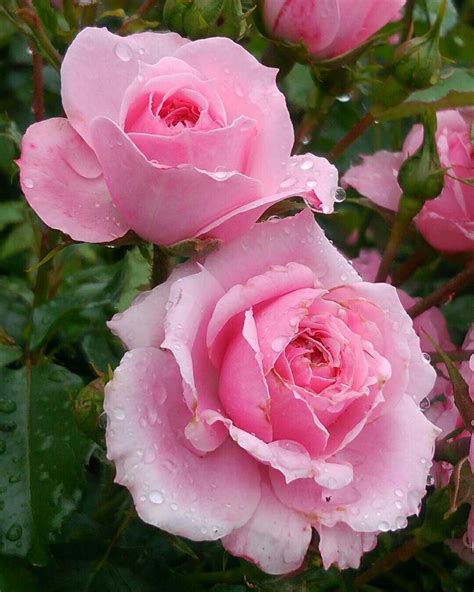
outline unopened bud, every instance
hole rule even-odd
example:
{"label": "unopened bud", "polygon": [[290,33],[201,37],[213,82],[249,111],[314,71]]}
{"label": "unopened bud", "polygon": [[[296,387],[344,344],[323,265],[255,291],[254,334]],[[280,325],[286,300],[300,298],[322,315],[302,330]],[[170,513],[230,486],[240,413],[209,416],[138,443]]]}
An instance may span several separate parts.
{"label": "unopened bud", "polygon": [[222,36],[235,39],[240,36],[243,23],[243,12],[240,0],[166,0],[163,12],[163,20],[170,29],[180,34],[193,39],[203,38],[211,36]]}
{"label": "unopened bud", "polygon": [[418,211],[420,210],[426,200],[433,199],[439,195],[443,189],[444,185],[444,171],[440,164],[439,156],[436,143],[436,135],[437,121],[435,112],[429,111],[423,117],[423,142],[419,149],[403,163],[399,171],[398,178],[398,182],[402,190],[407,198],[414,199],[419,206]]}

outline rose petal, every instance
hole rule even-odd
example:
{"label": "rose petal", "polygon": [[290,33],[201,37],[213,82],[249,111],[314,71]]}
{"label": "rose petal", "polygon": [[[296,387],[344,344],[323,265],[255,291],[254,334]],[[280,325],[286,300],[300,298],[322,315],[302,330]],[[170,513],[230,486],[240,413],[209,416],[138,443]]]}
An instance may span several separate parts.
{"label": "rose petal", "polygon": [[124,235],[129,228],[123,221],[119,213],[113,204],[103,177],[100,165],[94,153],[64,118],[53,118],[31,125],[23,136],[21,157],[17,162],[20,169],[20,180],[22,189],[29,204],[46,224],[71,236],[75,241],[102,242],[112,241]]}
{"label": "rose petal", "polygon": [[243,284],[251,278],[264,273],[272,266],[297,262],[310,268],[317,278],[324,278],[324,287],[328,289],[341,283],[348,284],[360,281],[358,274],[342,255],[331,245],[309,210],[305,210],[296,216],[255,225],[246,235],[232,242],[221,246],[219,250],[212,253],[206,258],[204,265],[218,280],[226,291],[236,284]]}
{"label": "rose petal", "polygon": [[265,572],[271,574],[284,574],[296,570],[302,563],[311,539],[311,526],[306,518],[283,505],[275,496],[270,485],[267,481],[263,481],[261,486],[262,496],[259,504],[250,520],[242,527],[223,538],[222,542],[224,546],[231,554],[242,557],[257,564]]}
{"label": "rose petal", "polygon": [[[147,160],[126,135],[110,120],[103,118],[97,118],[91,127],[94,146],[104,171],[104,175],[114,202],[124,218],[140,236],[155,243],[167,245],[197,236],[202,233],[203,227],[223,215],[236,209],[243,204],[258,199],[261,194],[260,182],[237,173],[228,175],[224,178],[217,174],[212,175],[188,165],[183,165],[176,168],[162,168]],[[141,207],[136,207],[138,199]]]}
{"label": "rose petal", "polygon": [[185,45],[176,52],[175,57],[185,61],[200,72],[204,78],[216,81],[218,93],[223,99],[229,123],[240,117],[244,116],[257,121],[259,131],[249,155],[249,168],[248,175],[262,181],[267,195],[275,192],[282,177],[282,164],[286,164],[294,141],[293,128],[283,94],[278,90],[275,80],[277,70],[261,65],[252,54],[239,45],[225,38],[210,38],[193,42],[188,50]]}
{"label": "rose petal", "polygon": [[156,349],[136,349],[125,355],[111,382],[107,383],[104,406],[109,419],[106,434],[108,457],[115,462],[117,470],[116,481],[127,487],[132,494],[138,514],[144,521],[174,534],[196,540],[215,540],[246,524],[256,508],[260,498],[260,476],[255,462],[229,439],[217,450],[204,456],[198,456],[189,450],[182,435],[189,413],[182,399],[181,377],[171,355]]}
{"label": "rose petal", "polygon": [[189,41],[174,33],[145,32],[122,37],[113,34],[104,28],[85,28],[75,37],[64,58],[61,69],[62,100],[64,109],[71,124],[86,141],[90,142],[90,124],[95,117],[107,117],[116,122],[119,121],[121,104],[126,90],[138,73],[140,61],[153,64],[163,57],[170,55]]}
{"label": "rose petal", "polygon": [[358,569],[360,565],[360,561],[363,554],[374,549],[377,543],[377,533],[361,533],[353,531],[349,526],[343,523],[339,523],[329,528],[318,524],[317,529],[320,537],[319,548],[325,569],[329,569],[330,566],[334,564],[340,569],[344,569],[351,568]]}
{"label": "rose petal", "polygon": [[405,158],[403,153],[395,153],[384,151],[379,151],[372,155],[362,155],[363,162],[359,165],[351,167],[342,178],[342,183],[345,187],[350,186],[354,187],[360,194],[366,197],[376,204],[396,212],[401,195],[401,191],[397,180],[398,172]]}

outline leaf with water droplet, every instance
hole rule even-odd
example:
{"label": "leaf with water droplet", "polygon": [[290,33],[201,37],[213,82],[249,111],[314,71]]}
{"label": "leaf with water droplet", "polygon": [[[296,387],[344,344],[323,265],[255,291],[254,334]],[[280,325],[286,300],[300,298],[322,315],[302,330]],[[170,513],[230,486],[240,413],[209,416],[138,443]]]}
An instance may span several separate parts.
{"label": "leaf with water droplet", "polygon": [[[0,456],[0,501],[5,505],[0,517],[0,528],[4,533],[2,554],[27,557],[38,565],[48,561],[48,545],[58,537],[65,520],[76,507],[81,497],[81,490],[85,485],[85,465],[94,445],[78,430],[69,401],[81,385],[81,380],[63,368],[52,365],[41,365],[32,369],[30,374],[27,369],[14,370],[0,369],[0,407],[7,411],[8,423],[16,427],[2,433],[4,452]],[[43,477],[47,469],[48,479]]]}

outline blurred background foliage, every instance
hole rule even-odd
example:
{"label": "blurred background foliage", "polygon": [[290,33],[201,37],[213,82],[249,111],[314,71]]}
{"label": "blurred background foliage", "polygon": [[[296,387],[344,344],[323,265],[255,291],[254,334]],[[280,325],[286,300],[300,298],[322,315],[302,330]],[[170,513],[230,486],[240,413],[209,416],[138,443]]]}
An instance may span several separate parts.
{"label": "blurred background foliage", "polygon": [[[124,351],[104,323],[116,312],[125,308],[137,292],[149,287],[151,254],[147,246],[67,244],[67,238],[45,230],[21,195],[14,159],[18,157],[21,135],[32,120],[32,46],[28,26],[11,16],[29,3],[1,0],[0,10],[0,592],[152,592],[198,591],[229,592],[260,591],[297,592],[338,590],[456,592],[473,590],[474,569],[451,552],[443,542],[464,532],[466,516],[465,505],[449,520],[443,520],[448,501],[438,492],[431,491],[419,517],[411,519],[405,531],[383,534],[376,549],[365,557],[359,571],[323,570],[314,547],[300,572],[292,577],[268,577],[250,564],[226,555],[219,543],[192,544],[142,523],[136,516],[128,491],[113,484],[114,469],[105,458],[102,406],[102,387]],[[306,134],[307,117],[318,113],[320,91],[307,65],[282,63],[288,74],[280,80],[303,150],[325,155],[369,107],[377,74],[393,53],[393,46],[382,42],[365,53],[351,71],[352,85],[339,94],[326,116]],[[163,30],[163,3],[110,0],[80,8],[65,0],[64,11],[58,11],[46,0],[33,0],[48,38],[62,55],[78,28],[93,22],[115,31],[125,26],[128,33],[146,29]],[[363,248],[383,248],[391,218],[352,192],[334,215],[318,218],[332,240],[351,259]],[[455,89],[473,92],[474,4],[471,0],[449,1],[440,44],[445,61],[443,78],[455,80]],[[424,252],[423,264],[403,287],[413,295],[426,296],[463,267],[463,257],[443,258],[427,246],[418,235],[408,235],[398,258],[401,263],[416,249]],[[398,117],[373,126],[336,161],[341,173],[362,153],[399,149],[414,119]],[[241,38],[241,42],[265,63],[275,63],[274,51],[253,25],[252,2],[243,2],[240,26],[202,22],[192,30],[195,37],[219,33]],[[473,317],[474,289],[465,290],[443,306],[453,340],[460,345]],[[62,115],[59,72],[46,58],[44,66],[45,117]],[[439,0],[418,0],[415,12],[415,34],[425,33],[436,14]],[[422,99],[427,102],[446,93],[442,84],[426,92]],[[418,547],[401,562],[397,548],[409,549],[415,540]],[[380,567],[374,579],[365,577],[373,564]],[[48,251],[56,255],[38,268],[38,263]],[[173,27],[183,33],[188,25],[174,20]]]}

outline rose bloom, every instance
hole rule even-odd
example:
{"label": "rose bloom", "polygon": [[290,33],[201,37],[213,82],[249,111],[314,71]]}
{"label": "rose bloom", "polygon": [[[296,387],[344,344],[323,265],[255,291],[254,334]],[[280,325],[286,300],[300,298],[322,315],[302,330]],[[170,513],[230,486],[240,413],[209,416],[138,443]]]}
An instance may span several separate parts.
{"label": "rose bloom", "polygon": [[68,49],[61,68],[62,100],[67,118],[54,118],[32,125],[26,132],[19,161],[21,186],[28,201],[45,223],[80,241],[103,242],[118,238],[131,229],[146,240],[165,245],[200,236],[228,239],[239,234],[254,223],[271,204],[291,195],[301,195],[314,209],[332,212],[337,186],[337,170],[324,159],[311,154],[289,157],[295,139],[286,103],[275,82],[276,70],[262,66],[250,53],[229,39],[213,38],[191,42],[173,33],[141,33],[122,38],[100,28],[87,28],[78,35]]}
{"label": "rose bloom", "polygon": [[309,53],[318,59],[331,59],[354,49],[365,42],[375,33],[389,22],[398,19],[405,0],[358,0],[356,8],[353,0],[259,0],[260,11],[266,32],[272,37],[298,44],[303,43]]}
{"label": "rose bloom", "polygon": [[417,513],[424,493],[438,429],[425,418],[418,404],[431,391],[436,373],[423,357],[418,339],[393,286],[363,282],[345,258],[329,243],[308,209],[295,217],[257,224],[243,236],[227,243],[200,261],[179,266],[165,283],[138,297],[126,311],[115,316],[108,325],[129,349],[105,390],[105,410],[109,418],[106,434],[108,457],[116,463],[116,481],[130,489],[140,518],[167,531],[194,540],[220,540],[231,554],[244,557],[268,573],[283,574],[301,566],[315,527],[319,535],[319,546],[325,566],[358,567],[362,554],[375,546],[378,532],[403,528],[409,515]]}
{"label": "rose bloom", "polygon": [[[448,252],[474,251],[474,187],[468,182],[474,175],[474,149],[470,140],[470,125],[457,111],[438,112],[438,125],[436,137],[441,166],[447,170],[443,190],[437,198],[426,201],[420,213],[416,216],[415,221],[418,229],[427,241],[437,250]],[[373,155],[363,156],[362,164],[351,167],[343,177],[343,185],[353,187],[360,193],[378,205],[394,211],[398,209],[401,191],[397,181],[398,172],[403,162],[418,149],[422,142],[423,132],[421,125],[415,125],[405,140],[402,152],[379,151]]]}

